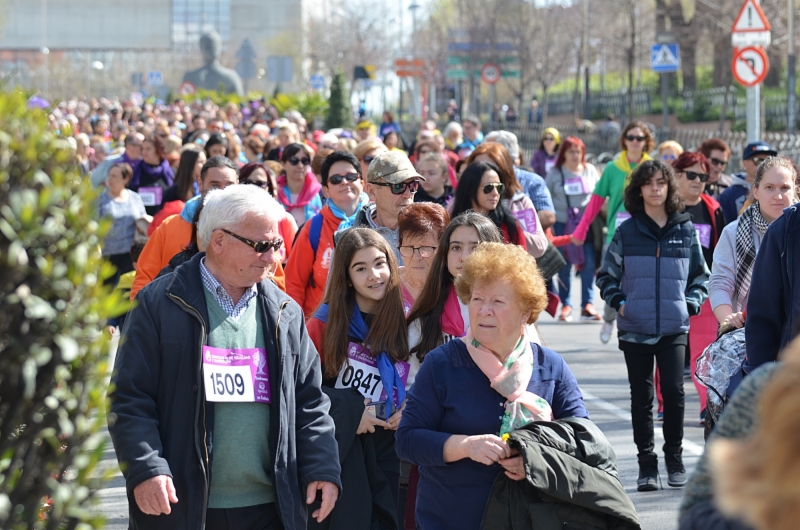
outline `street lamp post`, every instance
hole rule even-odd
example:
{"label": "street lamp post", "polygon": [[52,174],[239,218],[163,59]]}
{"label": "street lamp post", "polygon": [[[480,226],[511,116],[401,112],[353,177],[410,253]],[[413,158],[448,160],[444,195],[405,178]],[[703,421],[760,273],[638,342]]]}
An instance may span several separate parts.
{"label": "street lamp post", "polygon": [[[408,8],[412,14],[412,51],[413,59],[417,60],[417,11],[421,6],[416,3],[412,3]],[[419,78],[414,78],[414,88],[413,92],[414,102],[414,112],[416,117],[421,120],[422,116],[420,101],[420,82]]]}

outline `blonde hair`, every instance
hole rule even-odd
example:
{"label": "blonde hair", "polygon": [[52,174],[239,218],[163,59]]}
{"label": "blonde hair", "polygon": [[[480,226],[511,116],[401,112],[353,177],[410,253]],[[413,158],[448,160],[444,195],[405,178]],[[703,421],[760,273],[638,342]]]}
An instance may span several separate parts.
{"label": "blonde hair", "polygon": [[462,303],[468,303],[475,285],[482,282],[505,282],[513,285],[521,308],[525,311],[530,311],[529,324],[533,324],[547,305],[547,293],[544,281],[534,259],[519,245],[486,242],[480,244],[474,252],[465,260],[462,272],[455,281],[456,292]]}
{"label": "blonde hair", "polygon": [[381,140],[377,138],[369,138],[358,143],[352,153],[361,162],[363,158],[369,152],[377,149],[381,152],[388,151],[388,150]]}
{"label": "blonde hair", "polygon": [[800,496],[800,461],[797,457],[797,449],[800,445],[800,340],[795,339],[784,351],[781,356],[782,367],[775,373],[763,391],[758,403],[758,423],[752,435],[744,440],[717,440],[710,444],[708,449],[717,503],[723,512],[732,516],[740,516],[757,530],[792,530],[797,528]]}
{"label": "blonde hair", "polygon": [[667,149],[671,149],[675,151],[678,156],[683,154],[684,150],[682,146],[677,142],[672,140],[668,140],[663,142],[659,144],[657,149],[660,156]]}

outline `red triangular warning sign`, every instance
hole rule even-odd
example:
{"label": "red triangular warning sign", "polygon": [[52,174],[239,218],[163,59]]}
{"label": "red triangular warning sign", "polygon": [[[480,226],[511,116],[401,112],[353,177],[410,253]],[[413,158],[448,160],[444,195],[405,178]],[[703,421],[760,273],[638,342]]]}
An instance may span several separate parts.
{"label": "red triangular warning sign", "polygon": [[754,0],[745,0],[736,19],[732,28],[732,33],[747,32],[755,32],[770,31],[771,27],[763,11],[758,3]]}

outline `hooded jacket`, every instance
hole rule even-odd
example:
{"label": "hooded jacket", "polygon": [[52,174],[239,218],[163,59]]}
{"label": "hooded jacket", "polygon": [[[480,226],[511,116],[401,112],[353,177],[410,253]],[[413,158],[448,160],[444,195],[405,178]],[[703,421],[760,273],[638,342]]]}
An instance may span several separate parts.
{"label": "hooded jacket", "polygon": [[704,260],[699,240],[688,213],[673,213],[658,234],[656,223],[643,212],[637,212],[617,228],[605,257],[596,282],[606,303],[618,311],[622,302],[626,303],[624,314],[618,316],[620,339],[640,342],[637,337],[658,337],[689,332],[689,317],[698,314],[707,296],[707,283],[710,274]]}
{"label": "hooded jacket", "polygon": [[[131,530],[204,530],[213,459],[214,423],[214,403],[205,401],[201,358],[209,327],[209,321],[199,264],[205,253],[200,253],[168,274],[150,283],[138,296],[138,305],[128,315],[116,360],[110,398],[109,430],[126,482]],[[280,518],[286,530],[305,530],[308,512],[305,496],[307,486],[314,481],[332,482],[341,489],[339,460],[333,421],[328,414],[330,401],[322,391],[319,357],[307,334],[301,309],[267,279],[256,286],[267,345],[272,398],[269,431],[273,481]],[[169,515],[149,516],[140,511],[133,495],[134,487],[158,474],[172,476],[179,500]]]}
{"label": "hooded jacket", "polygon": [[800,220],[800,202],[784,210],[783,215],[771,224],[764,236],[753,269],[750,292],[747,305],[746,338],[747,357],[744,368],[747,373],[766,363],[775,361],[779,353],[792,339],[800,334],[800,282],[797,278],[800,273]]}
{"label": "hooded jacket", "polygon": [[357,215],[352,227],[357,228],[369,228],[374,230],[384,237],[389,244],[390,248],[394,249],[399,267],[404,264],[403,258],[399,251],[399,229],[391,229],[387,227],[378,225],[375,221],[374,217],[377,207],[375,203],[371,203],[362,207]]}
{"label": "hooded jacket", "polygon": [[731,185],[719,195],[718,200],[726,220],[730,222],[738,218],[741,209],[752,187],[747,181],[747,173],[736,173],[731,175]]}
{"label": "hooded jacket", "polygon": [[481,530],[507,530],[529,528],[540,530],[558,530],[573,528],[591,528],[615,530],[632,530],[641,528],[636,511],[618,478],[615,452],[596,424],[585,418],[566,418],[550,422],[535,422],[510,434],[509,445],[518,450],[523,459],[526,475],[523,481],[513,481],[501,473],[496,480],[484,514]]}

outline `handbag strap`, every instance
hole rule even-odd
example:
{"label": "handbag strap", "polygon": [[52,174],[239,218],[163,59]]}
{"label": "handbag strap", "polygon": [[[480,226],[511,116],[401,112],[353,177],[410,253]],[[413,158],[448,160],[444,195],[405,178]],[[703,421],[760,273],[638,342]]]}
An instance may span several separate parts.
{"label": "handbag strap", "polygon": [[561,175],[562,186],[562,190],[563,190],[568,203],[568,207],[570,210],[572,209],[571,202],[569,194],[567,194],[565,187],[565,179],[563,169],[563,165],[558,167]]}

